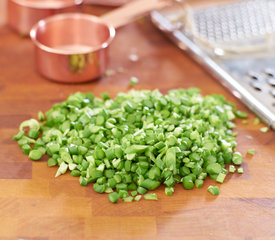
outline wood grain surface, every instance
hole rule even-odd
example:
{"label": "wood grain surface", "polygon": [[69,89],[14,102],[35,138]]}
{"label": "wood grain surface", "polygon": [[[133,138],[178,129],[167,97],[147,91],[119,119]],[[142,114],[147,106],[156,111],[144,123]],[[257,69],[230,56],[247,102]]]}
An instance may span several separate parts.
{"label": "wood grain surface", "polygon": [[[216,240],[224,239],[261,240],[275,239],[275,132],[261,133],[259,129],[263,124],[256,126],[252,124],[255,115],[247,110],[235,97],[169,41],[150,22],[148,18],[144,21],[130,24],[118,30],[117,35],[110,48],[111,69],[116,70],[122,66],[126,71],[85,84],[69,85],[55,83],[41,77],[34,69],[33,48],[32,42],[27,38],[21,38],[6,26],[0,27],[0,231],[0,240],[23,239],[38,240],[66,239],[125,240],[129,239],[172,240],[203,240],[207,239]],[[221,193],[217,198],[207,192],[207,187],[215,181],[207,179],[202,189],[186,190],[180,185],[176,186],[175,194],[169,198],[165,195],[163,186],[156,191],[160,201],[149,201],[141,200],[141,202],[110,204],[106,194],[95,193],[91,185],[86,187],[80,186],[78,180],[67,174],[55,179],[56,168],[47,168],[45,160],[33,162],[27,158],[10,138],[17,132],[20,122],[36,115],[39,110],[46,111],[55,103],[65,100],[69,94],[79,91],[92,91],[97,97],[102,92],[109,92],[113,98],[119,91],[129,91],[129,79],[132,75],[140,78],[136,89],[159,89],[164,93],[173,88],[187,88],[192,86],[201,88],[203,95],[214,93],[223,94],[229,100],[234,102],[241,109],[249,112],[249,123],[245,126],[240,120],[236,120],[238,134],[237,139],[238,144],[237,148],[244,156],[244,174],[232,174],[220,187]],[[107,9],[85,6],[85,13],[102,14]],[[252,147],[257,151],[253,157],[245,153]],[[130,54],[136,54],[139,59],[134,62],[129,59]]]}

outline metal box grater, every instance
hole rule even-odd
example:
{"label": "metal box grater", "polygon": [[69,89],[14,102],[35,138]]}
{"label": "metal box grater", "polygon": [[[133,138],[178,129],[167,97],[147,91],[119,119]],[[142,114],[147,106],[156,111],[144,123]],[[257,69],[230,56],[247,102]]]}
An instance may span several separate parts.
{"label": "metal box grater", "polygon": [[183,6],[179,4],[160,10],[151,12],[152,22],[171,39],[180,48],[188,53],[200,64],[207,68],[224,85],[249,108],[255,113],[275,131],[275,31],[275,0],[246,0],[232,3],[204,6],[206,7],[197,7],[187,11]]}

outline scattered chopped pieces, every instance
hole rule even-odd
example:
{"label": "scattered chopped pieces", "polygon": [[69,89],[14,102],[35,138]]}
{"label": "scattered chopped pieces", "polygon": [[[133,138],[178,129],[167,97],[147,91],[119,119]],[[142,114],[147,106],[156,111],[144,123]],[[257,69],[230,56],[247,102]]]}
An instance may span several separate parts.
{"label": "scattered chopped pieces", "polygon": [[139,59],[138,55],[134,54],[130,54],[129,57],[129,59],[133,62],[137,62]]}
{"label": "scattered chopped pieces", "polygon": [[55,176],[56,177],[60,176],[61,174],[65,174],[68,168],[68,164],[64,163],[66,162],[61,162],[61,163],[59,167]]}
{"label": "scattered chopped pieces", "polygon": [[138,195],[134,197],[135,202],[136,201],[140,201],[140,200],[142,196],[143,195]]}
{"label": "scattered chopped pieces", "polygon": [[234,137],[236,137],[238,134],[238,132],[233,132],[232,135]]}
{"label": "scattered chopped pieces", "polygon": [[133,202],[134,198],[135,197],[129,196],[122,199],[124,200],[122,201],[127,202]]}
{"label": "scattered chopped pieces", "polygon": [[20,132],[21,130],[22,132],[25,127],[29,127],[29,128],[34,130],[39,131],[40,127],[40,126],[39,122],[35,119],[32,119],[24,121],[20,124],[19,128]]}
{"label": "scattered chopped pieces", "polygon": [[[46,153],[49,157],[47,166],[58,166],[56,177],[69,172],[72,177],[79,177],[80,186],[92,185],[94,190],[98,193],[108,193],[110,202],[117,202],[120,197],[125,202],[139,201],[143,194],[145,199],[157,200],[157,196],[150,193],[146,194],[148,190],[156,190],[161,184],[165,184],[165,194],[169,196],[173,194],[175,185],[181,182],[185,189],[201,188],[207,176],[222,184],[227,173],[225,165],[233,163],[239,166],[242,162],[242,156],[239,152],[235,152],[236,146],[235,133],[231,130],[236,127],[233,122],[235,110],[234,106],[222,96],[216,95],[201,96],[199,89],[192,88],[185,90],[181,89],[171,90],[165,96],[157,90],[151,91],[131,91],[127,93],[119,93],[115,99],[111,99],[108,93],[101,94],[101,98],[97,98],[91,93],[77,93],[70,95],[66,101],[56,104],[44,114],[40,113],[39,122],[34,119],[22,122],[19,133],[13,137],[22,149],[23,153],[28,154],[30,159],[38,160]],[[216,194],[217,186],[209,189]],[[239,113],[235,115],[245,115]]]}
{"label": "scattered chopped pieces", "polygon": [[256,117],[257,118],[254,118],[253,124],[256,125],[258,125],[260,123],[260,119]]}
{"label": "scattered chopped pieces", "polygon": [[234,173],[236,170],[235,166],[234,165],[230,165],[229,167],[229,171],[230,173]]}
{"label": "scattered chopped pieces", "polygon": [[242,174],[244,171],[242,167],[239,167],[237,171],[239,174]]}
{"label": "scattered chopped pieces", "polygon": [[110,202],[114,203],[118,202],[119,198],[119,194],[117,192],[113,192],[108,194],[108,199],[109,197]]}
{"label": "scattered chopped pieces", "polygon": [[158,200],[157,195],[154,193],[148,193],[144,195],[144,199],[147,200]]}
{"label": "scattered chopped pieces", "polygon": [[248,154],[253,155],[255,154],[255,150],[253,149],[248,149],[247,152]]}
{"label": "scattered chopped pieces", "polygon": [[259,129],[261,130],[260,131],[263,133],[269,132],[267,131],[269,130],[268,127],[263,127]]}
{"label": "scattered chopped pieces", "polygon": [[241,153],[240,152],[237,152],[233,153],[233,155],[232,162],[236,165],[241,165],[242,161],[243,158]]}
{"label": "scattered chopped pieces", "polygon": [[248,124],[248,121],[247,120],[243,120],[242,122],[244,125]]}
{"label": "scattered chopped pieces", "polygon": [[130,84],[131,86],[135,86],[138,82],[139,81],[138,78],[134,77],[131,77],[130,80]]}
{"label": "scattered chopped pieces", "polygon": [[142,195],[146,193],[147,191],[148,190],[144,188],[139,186],[137,189],[137,192]]}
{"label": "scattered chopped pieces", "polygon": [[171,196],[174,192],[174,187],[165,187],[165,193],[167,196]]}
{"label": "scattered chopped pieces", "polygon": [[110,99],[110,95],[107,93],[102,93],[101,96],[101,98],[105,101]]}
{"label": "scattered chopped pieces", "polygon": [[29,151],[29,158],[32,160],[37,160],[42,159],[40,158],[44,155],[43,154],[38,148],[37,150],[33,150]]}
{"label": "scattered chopped pieces", "polygon": [[235,112],[235,116],[238,118],[244,119],[248,117],[248,114],[247,113],[243,111],[238,110]]}
{"label": "scattered chopped pieces", "polygon": [[203,185],[204,181],[201,179],[196,179],[195,181],[195,185],[197,188],[201,188]]}
{"label": "scattered chopped pieces", "polygon": [[27,155],[30,153],[31,149],[31,148],[30,144],[26,144],[22,145],[22,152]]}
{"label": "scattered chopped pieces", "polygon": [[[58,162],[57,161],[57,160],[53,158],[49,158],[47,161],[47,166],[52,167],[52,166],[56,166]],[[77,174],[75,173],[72,174],[73,170],[71,173],[72,177],[73,176]],[[80,171],[79,174],[78,176],[80,176]]]}
{"label": "scattered chopped pieces", "polygon": [[25,135],[25,132],[22,130],[20,130],[14,137],[13,135],[13,140],[18,141]]}
{"label": "scattered chopped pieces", "polygon": [[44,121],[45,119],[45,117],[42,111],[39,111],[38,114],[38,120],[40,121]]}
{"label": "scattered chopped pieces", "polygon": [[217,182],[219,183],[223,183],[226,176],[227,175],[223,173],[219,173],[216,179]]}
{"label": "scattered chopped pieces", "polygon": [[217,186],[213,186],[211,184],[208,188],[208,190],[211,194],[215,196],[218,195],[219,195],[220,192],[218,187]]}
{"label": "scattered chopped pieces", "polygon": [[137,191],[133,191],[132,190],[131,195],[134,197],[138,194]]}

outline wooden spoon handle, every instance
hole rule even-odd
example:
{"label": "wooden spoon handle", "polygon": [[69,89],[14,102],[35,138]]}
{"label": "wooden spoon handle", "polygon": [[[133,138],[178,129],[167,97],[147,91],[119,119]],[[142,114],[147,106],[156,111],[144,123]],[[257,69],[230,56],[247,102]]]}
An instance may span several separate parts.
{"label": "wooden spoon handle", "polygon": [[139,17],[143,16],[147,13],[155,9],[158,9],[167,6],[170,2],[171,4],[171,0],[135,0],[121,7],[101,16],[100,18],[108,24],[111,25],[116,28],[127,24],[135,20]]}

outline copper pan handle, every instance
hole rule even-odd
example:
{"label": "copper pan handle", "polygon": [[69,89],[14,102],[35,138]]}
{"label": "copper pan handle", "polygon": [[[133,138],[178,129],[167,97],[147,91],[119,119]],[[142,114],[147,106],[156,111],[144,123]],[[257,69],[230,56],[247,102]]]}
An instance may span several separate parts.
{"label": "copper pan handle", "polygon": [[139,17],[143,16],[147,13],[155,9],[158,9],[164,7],[168,5],[173,1],[170,0],[136,0],[124,5],[121,7],[101,16],[100,18],[105,22],[110,25],[111,25],[116,28],[120,27],[129,23],[135,20]]}

